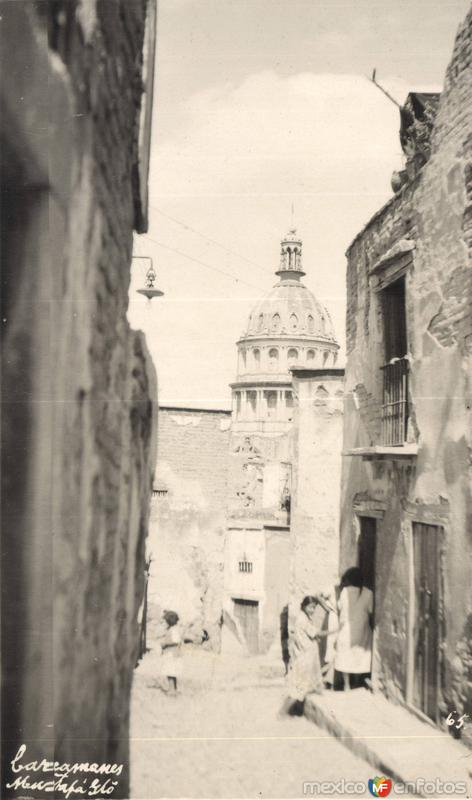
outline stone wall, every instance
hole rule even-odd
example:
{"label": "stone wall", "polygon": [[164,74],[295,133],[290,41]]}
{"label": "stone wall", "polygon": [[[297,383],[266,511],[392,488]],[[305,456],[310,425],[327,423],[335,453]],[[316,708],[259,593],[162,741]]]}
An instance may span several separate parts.
{"label": "stone wall", "polygon": [[441,614],[439,652],[440,690],[439,705],[442,716],[452,709],[472,714],[472,664],[470,638],[472,603],[470,576],[472,533],[470,388],[472,327],[472,264],[472,12],[459,30],[433,129],[430,158],[416,179],[406,185],[368,224],[348,249],[348,287],[346,395],[344,449],[369,448],[379,444],[382,389],[383,337],[378,268],[405,270],[408,341],[410,419],[406,438],[411,450],[418,445],[417,457],[364,461],[358,455],[345,459],[343,476],[341,568],[355,562],[359,514],[377,517],[376,616],[377,624],[374,669],[374,684],[392,697],[413,702],[412,599],[413,523],[436,525],[440,528]]}
{"label": "stone wall", "polygon": [[295,466],[291,521],[291,564],[290,597],[291,614],[297,614],[303,596],[334,587],[338,577],[340,488],[342,459],[343,389],[344,370],[332,368],[311,370],[293,370],[293,386],[298,399],[295,411],[294,426],[292,434],[293,462]]}
{"label": "stone wall", "polygon": [[281,432],[263,433],[245,433],[232,431],[229,453],[229,470],[228,513],[231,518],[272,519],[281,523],[287,523],[288,519],[287,511],[283,508],[285,496],[291,493],[291,468],[288,431],[286,429]]}
{"label": "stone wall", "polygon": [[[61,762],[114,762],[125,765],[112,796],[128,797],[128,725],[130,685],[137,654],[138,612],[142,600],[144,555],[152,472],[155,377],[142,336],[130,330],[126,320],[133,228],[144,229],[145,217],[139,171],[138,136],[142,87],[142,53],[146,11],[146,0],[99,0],[33,3],[20,1],[2,6],[2,224],[3,416],[2,521],[6,535],[2,564],[3,735],[4,781],[10,777],[9,762],[20,742],[27,742],[26,761],[44,758]],[[12,793],[30,795],[23,786]]]}
{"label": "stone wall", "polygon": [[202,629],[206,629],[214,646],[219,647],[219,623],[222,607],[224,540],[227,493],[227,481],[231,412],[172,408],[161,408],[159,412],[158,434],[159,452],[156,470],[155,491],[152,503],[149,549],[152,558],[149,588],[149,628],[148,645],[152,648],[158,623],[163,609],[173,609],[178,613],[188,634],[198,636]]}

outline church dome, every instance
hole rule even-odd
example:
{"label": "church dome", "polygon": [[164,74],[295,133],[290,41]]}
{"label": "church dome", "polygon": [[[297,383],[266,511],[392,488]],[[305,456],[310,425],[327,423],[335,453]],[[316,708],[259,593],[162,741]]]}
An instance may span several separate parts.
{"label": "church dome", "polygon": [[329,313],[300,280],[304,273],[301,266],[301,254],[302,242],[293,229],[281,242],[281,260],[280,267],[276,274],[280,277],[279,281],[264,298],[260,300],[252,310],[242,339],[261,338],[279,339],[290,338],[310,339],[337,345],[332,323]]}
{"label": "church dome", "polygon": [[300,282],[281,280],[265,297],[256,304],[249,317],[247,328],[242,338],[260,337],[275,338],[302,338],[326,340],[332,343],[336,343],[332,322],[328,312],[316,299],[312,293]]}
{"label": "church dome", "polygon": [[233,402],[233,430],[248,432],[282,432],[289,429],[293,419],[293,410],[295,402],[292,383],[294,369],[323,369],[335,367],[339,347],[328,312],[300,280],[304,274],[302,266],[302,242],[295,230],[291,230],[281,243],[280,267],[276,273],[280,280],[264,298],[257,303],[250,314],[246,329],[238,343],[238,361],[236,382],[232,384]]}

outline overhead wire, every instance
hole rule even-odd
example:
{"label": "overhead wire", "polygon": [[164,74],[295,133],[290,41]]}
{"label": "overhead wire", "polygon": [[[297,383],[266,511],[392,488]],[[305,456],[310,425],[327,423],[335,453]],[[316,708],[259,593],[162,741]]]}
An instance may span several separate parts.
{"label": "overhead wire", "polygon": [[228,253],[238,258],[268,274],[273,274],[270,270],[262,266],[256,262],[243,255],[201,232],[184,222],[164,212],[155,206],[150,205],[150,207],[164,217],[179,225],[185,229],[199,236],[203,239],[219,247]]}
{"label": "overhead wire", "polygon": [[185,258],[206,268],[230,278],[238,283],[244,284],[258,291],[264,292],[266,289],[260,287],[234,275],[235,274],[220,269],[201,260],[187,254],[177,249],[163,243],[162,243],[145,233],[141,235],[158,246]]}

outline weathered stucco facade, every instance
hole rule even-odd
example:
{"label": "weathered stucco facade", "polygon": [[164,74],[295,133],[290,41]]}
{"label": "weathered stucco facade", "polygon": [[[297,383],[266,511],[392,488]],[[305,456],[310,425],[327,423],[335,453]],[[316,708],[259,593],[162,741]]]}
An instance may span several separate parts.
{"label": "weathered stucco facade", "polygon": [[[2,523],[6,535],[2,551],[2,627],[3,687],[2,706],[4,781],[11,779],[10,761],[21,741],[27,743],[26,763],[42,758],[60,762],[122,763],[113,797],[128,797],[128,730],[129,696],[138,643],[137,617],[144,586],[144,551],[151,485],[155,376],[142,335],[132,332],[126,320],[133,230],[146,229],[147,116],[142,106],[144,29],[148,23],[148,70],[152,75],[153,5],[142,0],[71,2],[19,2],[2,4],[2,136],[1,140],[2,192],[1,220],[3,353],[2,408]],[[16,787],[12,794],[30,795],[30,791]]]}
{"label": "weathered stucco facade", "polygon": [[[472,715],[472,573],[471,420],[472,268],[472,13],[458,34],[439,103],[429,103],[436,115],[427,150],[424,143],[429,131],[423,117],[419,137],[405,148],[409,173],[394,185],[398,193],[377,213],[348,249],[347,292],[347,360],[341,531],[341,569],[357,563],[359,542],[375,544],[375,557],[370,567],[375,573],[375,622],[373,674],[374,688],[417,708],[436,721],[452,710]],[[413,160],[415,150],[421,156],[416,169]]]}
{"label": "weathered stucco facade", "polygon": [[296,368],[292,370],[294,392],[297,398],[292,435],[292,460],[295,466],[292,500],[290,557],[291,561],[290,584],[290,608],[293,615],[299,612],[301,599],[306,595],[332,589],[337,582],[339,565],[339,519],[342,453],[343,407],[343,390],[344,370],[340,368],[311,369]]}
{"label": "weathered stucco facade", "polygon": [[187,636],[199,638],[203,629],[207,630],[212,648],[219,649],[223,575],[224,541],[227,495],[227,482],[231,412],[227,411],[160,407],[158,423],[158,456],[153,493],[148,548],[151,559],[148,593],[148,646],[153,647],[157,625],[164,609],[172,609],[178,613]]}

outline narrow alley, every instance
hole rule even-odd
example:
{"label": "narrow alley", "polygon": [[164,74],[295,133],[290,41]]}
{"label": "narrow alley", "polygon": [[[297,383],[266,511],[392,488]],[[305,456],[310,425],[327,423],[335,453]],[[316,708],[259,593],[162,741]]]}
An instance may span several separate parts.
{"label": "narrow alley", "polygon": [[208,798],[303,797],[303,782],[346,780],[366,783],[374,774],[373,768],[353,755],[335,739],[303,717],[277,717],[284,698],[284,678],[274,666],[258,659],[227,659],[202,650],[187,651],[182,691],[175,697],[167,695],[159,689],[155,674],[156,658],[151,651],[136,671],[132,704],[131,733],[131,795],[134,800],[154,800],[167,797]]}

